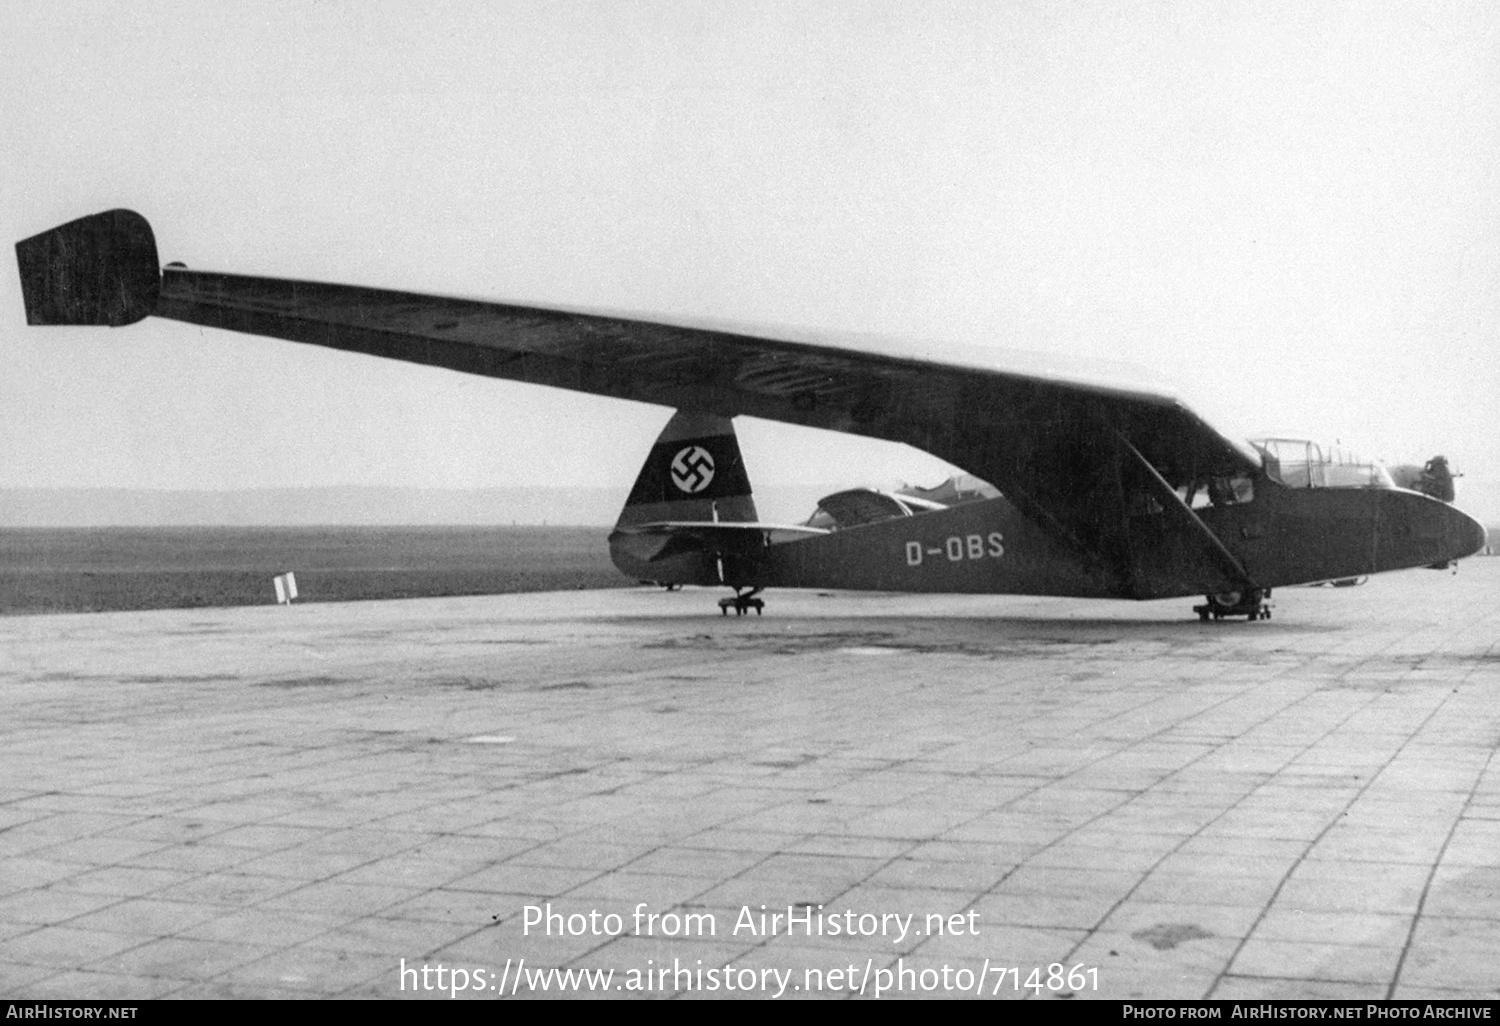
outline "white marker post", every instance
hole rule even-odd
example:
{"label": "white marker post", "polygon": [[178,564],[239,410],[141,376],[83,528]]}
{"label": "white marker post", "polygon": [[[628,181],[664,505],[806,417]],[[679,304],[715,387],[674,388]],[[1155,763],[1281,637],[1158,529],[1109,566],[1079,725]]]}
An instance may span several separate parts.
{"label": "white marker post", "polygon": [[285,604],[290,605],[298,595],[294,573],[289,572],[283,575],[279,575],[273,578],[274,585],[278,604]]}

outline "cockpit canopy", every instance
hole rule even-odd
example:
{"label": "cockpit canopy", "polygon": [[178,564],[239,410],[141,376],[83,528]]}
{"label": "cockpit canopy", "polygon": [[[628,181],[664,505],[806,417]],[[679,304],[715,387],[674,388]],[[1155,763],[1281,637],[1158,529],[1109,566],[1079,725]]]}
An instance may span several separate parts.
{"label": "cockpit canopy", "polygon": [[904,486],[893,493],[866,488],[850,489],[825,496],[805,525],[826,530],[836,530],[921,514],[971,502],[997,497],[1001,493],[991,485],[965,473],[951,477],[933,488]]}
{"label": "cockpit canopy", "polygon": [[831,531],[914,515],[934,509],[946,508],[943,504],[903,495],[899,496],[870,489],[859,488],[835,493],[821,499],[816,510],[806,525]]}
{"label": "cockpit canopy", "polygon": [[1267,477],[1289,488],[1396,488],[1387,469],[1377,461],[1364,459],[1338,445],[1327,447],[1303,439],[1263,438],[1249,441],[1262,454]]}

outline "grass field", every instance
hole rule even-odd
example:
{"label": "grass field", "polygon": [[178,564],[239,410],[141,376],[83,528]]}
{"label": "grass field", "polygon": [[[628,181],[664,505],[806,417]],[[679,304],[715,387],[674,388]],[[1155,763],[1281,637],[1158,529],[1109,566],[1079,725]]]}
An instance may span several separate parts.
{"label": "grass field", "polygon": [[495,527],[163,528],[0,529],[0,614],[67,612],[269,604],[275,600],[272,576],[294,570],[302,602],[319,602],[615,587],[630,583],[610,564],[605,531],[595,527]]}

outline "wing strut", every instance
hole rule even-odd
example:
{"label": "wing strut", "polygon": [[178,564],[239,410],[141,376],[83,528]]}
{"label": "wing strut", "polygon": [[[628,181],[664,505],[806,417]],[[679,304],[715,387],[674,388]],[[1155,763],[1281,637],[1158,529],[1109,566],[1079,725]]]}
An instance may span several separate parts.
{"label": "wing strut", "polygon": [[1116,429],[1111,429],[1118,443],[1130,454],[1147,473],[1148,477],[1165,509],[1177,515],[1178,520],[1187,524],[1209,542],[1212,551],[1223,569],[1248,590],[1259,590],[1259,585],[1254,582],[1241,562],[1176,492],[1149,461],[1143,456],[1127,438]]}

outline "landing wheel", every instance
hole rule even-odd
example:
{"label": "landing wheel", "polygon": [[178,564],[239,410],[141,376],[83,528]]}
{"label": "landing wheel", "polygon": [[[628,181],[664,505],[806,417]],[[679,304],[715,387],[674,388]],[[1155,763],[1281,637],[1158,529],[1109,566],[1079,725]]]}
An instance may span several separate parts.
{"label": "landing wheel", "polygon": [[1229,591],[1205,596],[1206,603],[1192,607],[1202,623],[1211,618],[1217,621],[1229,616],[1244,615],[1248,621],[1271,619],[1270,590],[1253,589],[1248,591]]}
{"label": "landing wheel", "polygon": [[757,615],[762,615],[765,602],[755,596],[762,590],[758,587],[744,590],[737,588],[735,597],[729,597],[719,600],[719,607],[722,615],[726,616],[731,607],[739,617],[747,614],[750,609],[754,609]]}

